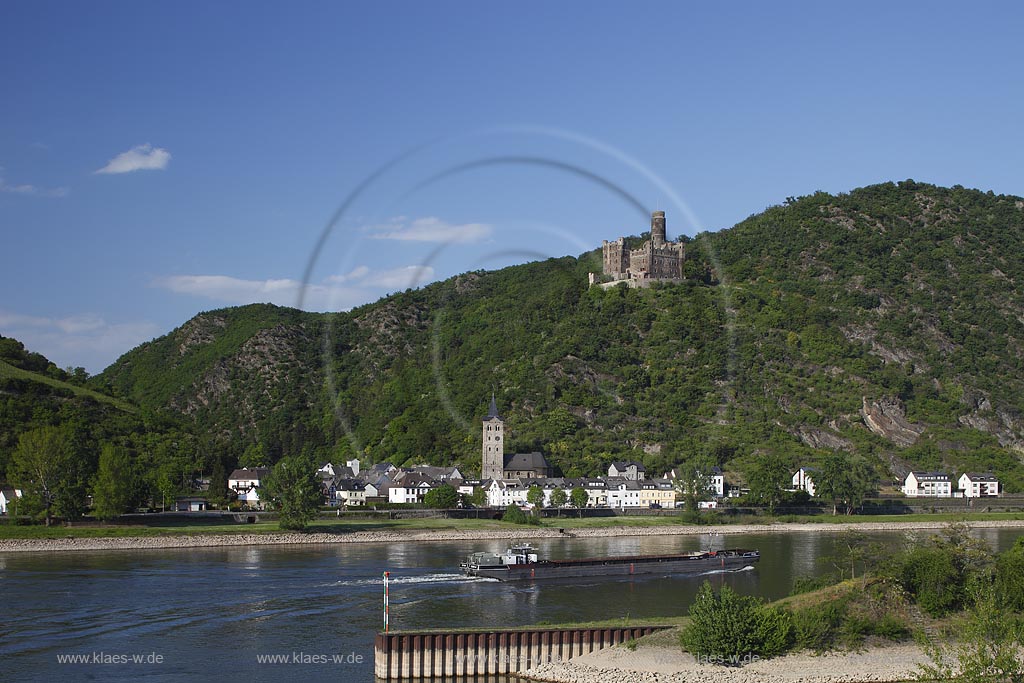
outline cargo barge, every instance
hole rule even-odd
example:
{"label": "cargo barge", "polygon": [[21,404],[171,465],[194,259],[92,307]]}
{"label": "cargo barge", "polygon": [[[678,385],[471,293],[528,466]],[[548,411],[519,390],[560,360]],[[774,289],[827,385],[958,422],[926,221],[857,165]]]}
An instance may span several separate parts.
{"label": "cargo barge", "polygon": [[485,552],[472,553],[461,565],[462,572],[469,576],[493,578],[504,581],[607,576],[625,576],[649,574],[694,575],[716,570],[732,570],[741,569],[759,560],[761,554],[756,550],[731,549],[714,551],[703,551],[664,555],[620,556],[563,560],[539,560],[534,548],[528,545],[513,545],[502,555]]}

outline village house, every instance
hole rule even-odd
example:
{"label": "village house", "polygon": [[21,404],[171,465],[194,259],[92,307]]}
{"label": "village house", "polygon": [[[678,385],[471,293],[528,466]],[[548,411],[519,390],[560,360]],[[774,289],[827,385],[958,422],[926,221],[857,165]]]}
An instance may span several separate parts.
{"label": "village house", "polygon": [[335,465],[329,462],[321,466],[317,471],[322,479],[337,478],[351,479],[356,477],[358,473],[358,461],[353,461],[357,464],[354,469],[348,465],[344,466]]}
{"label": "village house", "polygon": [[[723,498],[726,494],[726,484],[723,471],[717,466],[713,466],[710,470],[707,476],[708,482],[708,491],[714,498]],[[679,470],[674,468],[663,475],[663,479],[672,481],[674,486],[679,477]]]}
{"label": "village house", "polygon": [[953,497],[953,484],[950,476],[943,472],[931,472],[911,471],[907,476],[903,488],[903,494],[909,497]]}
{"label": "village house", "polygon": [[527,496],[530,484],[538,482],[527,482],[517,479],[497,479],[492,481],[485,490],[488,507],[497,508],[504,508],[514,504],[519,507],[528,507]]}
{"label": "village house", "polygon": [[965,473],[961,475],[958,484],[965,497],[973,498],[977,497],[996,496],[1000,495],[1000,483],[993,473]]}
{"label": "village house", "polygon": [[257,468],[247,469],[243,468],[234,470],[228,477],[228,488],[237,494],[238,500],[252,507],[257,507],[261,506],[259,491],[262,482],[266,479],[270,472],[269,468]]}
{"label": "village house", "polygon": [[636,480],[628,480],[622,477],[610,477],[606,479],[607,491],[607,505],[612,508],[620,509],[641,507],[640,483]]}
{"label": "village house", "polygon": [[643,464],[633,461],[618,461],[610,464],[607,475],[610,478],[623,478],[628,480],[637,481],[645,478],[645,468]]}
{"label": "village house", "polygon": [[588,495],[587,507],[609,507],[609,500],[608,483],[602,478],[583,478],[581,482],[582,487]]}
{"label": "village house", "polygon": [[414,472],[428,476],[438,483],[449,483],[453,485],[458,481],[464,480],[466,478],[460,470],[456,466],[450,467],[446,467],[423,465],[403,469],[403,471]]}
{"label": "village house", "polygon": [[809,467],[802,467],[792,476],[792,489],[795,491],[806,491],[812,497],[816,495],[816,489],[813,478],[814,469]]}
{"label": "village house", "polygon": [[0,514],[8,514],[9,507],[14,505],[18,499],[22,498],[22,490],[10,487],[0,487]]}
{"label": "village house", "polygon": [[388,499],[390,503],[418,504],[423,503],[423,496],[438,484],[427,475],[416,472],[401,472],[394,480],[388,489]]}
{"label": "village house", "polygon": [[676,490],[673,482],[666,479],[650,479],[641,482],[641,507],[652,508],[673,508],[676,496]]}
{"label": "village house", "polygon": [[626,479],[621,477],[610,477],[606,480],[607,492],[606,504],[610,507],[619,509],[660,507],[671,508],[674,504],[676,493],[673,483],[665,479],[641,480]]}
{"label": "village house", "polygon": [[359,479],[339,479],[334,481],[334,497],[333,504],[349,507],[366,505],[369,499],[375,498],[378,494],[376,487]]}

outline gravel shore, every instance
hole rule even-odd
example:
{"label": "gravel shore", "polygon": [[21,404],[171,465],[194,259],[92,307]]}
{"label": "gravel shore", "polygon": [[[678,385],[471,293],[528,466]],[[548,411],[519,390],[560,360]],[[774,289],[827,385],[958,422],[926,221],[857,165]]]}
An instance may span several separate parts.
{"label": "gravel shore", "polygon": [[563,663],[542,665],[527,673],[530,680],[560,683],[702,683],[846,683],[888,682],[914,680],[918,665],[929,661],[922,650],[914,644],[895,644],[869,648],[853,652],[833,652],[820,655],[804,652],[773,659],[756,661],[741,667],[732,667],[698,662],[695,658],[667,640],[674,639],[676,630],[648,637],[658,639],[658,645],[648,645],[643,638],[632,652],[623,645],[588,654]]}
{"label": "gravel shore", "polygon": [[[273,545],[308,545],[346,543],[376,543],[489,540],[499,539],[522,540],[562,537],[558,529],[528,527],[521,529],[371,531],[345,533],[328,533],[206,534],[141,537],[32,539],[0,539],[0,553],[125,550]],[[632,536],[770,533],[828,532],[852,528],[863,531],[899,531],[940,529],[946,526],[947,522],[861,522],[857,523],[785,523],[758,525],[691,526],[609,527],[566,529],[566,536],[582,538]],[[1024,527],[1024,519],[970,522],[973,528]]]}

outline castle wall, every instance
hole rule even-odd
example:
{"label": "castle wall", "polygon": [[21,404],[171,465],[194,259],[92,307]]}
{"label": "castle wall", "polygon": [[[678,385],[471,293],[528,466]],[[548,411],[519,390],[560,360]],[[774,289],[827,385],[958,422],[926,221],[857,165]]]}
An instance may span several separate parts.
{"label": "castle wall", "polygon": [[620,238],[614,242],[603,241],[603,247],[604,273],[613,276],[619,276],[625,274],[629,267],[629,256],[624,244],[624,239]]}

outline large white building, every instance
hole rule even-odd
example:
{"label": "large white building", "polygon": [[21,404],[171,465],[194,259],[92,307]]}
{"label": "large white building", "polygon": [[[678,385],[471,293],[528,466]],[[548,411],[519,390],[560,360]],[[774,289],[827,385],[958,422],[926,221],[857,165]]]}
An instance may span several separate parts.
{"label": "large white building", "polygon": [[907,476],[903,488],[904,495],[911,497],[953,497],[953,483],[951,477],[944,472],[931,472],[911,471]]}
{"label": "large white building", "polygon": [[1000,483],[996,477],[991,473],[965,473],[961,475],[958,484],[965,497],[975,497],[998,496],[1000,493]]}

